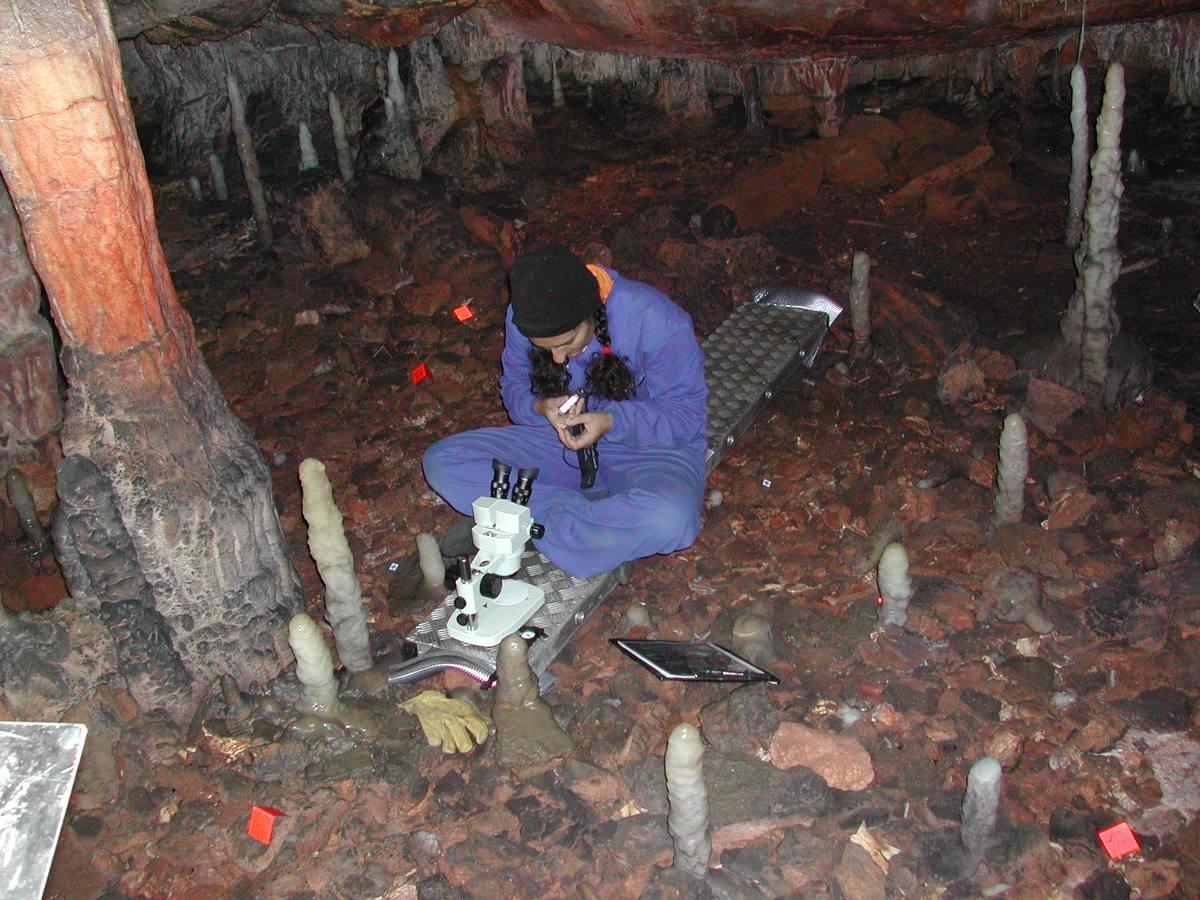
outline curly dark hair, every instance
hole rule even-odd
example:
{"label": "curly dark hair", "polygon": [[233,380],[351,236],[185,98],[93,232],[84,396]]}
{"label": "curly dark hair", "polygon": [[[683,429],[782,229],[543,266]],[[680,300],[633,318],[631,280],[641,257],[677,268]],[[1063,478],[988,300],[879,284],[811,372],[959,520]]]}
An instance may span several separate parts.
{"label": "curly dark hair", "polygon": [[[587,365],[585,387],[586,394],[620,401],[635,396],[636,388],[634,377],[625,358],[612,352],[605,307],[600,304],[593,318],[595,333],[602,347],[600,352],[594,353]],[[534,346],[530,351],[531,371],[530,380],[532,393],[539,398],[561,396],[567,393],[569,380],[565,365],[555,364],[551,351]]]}

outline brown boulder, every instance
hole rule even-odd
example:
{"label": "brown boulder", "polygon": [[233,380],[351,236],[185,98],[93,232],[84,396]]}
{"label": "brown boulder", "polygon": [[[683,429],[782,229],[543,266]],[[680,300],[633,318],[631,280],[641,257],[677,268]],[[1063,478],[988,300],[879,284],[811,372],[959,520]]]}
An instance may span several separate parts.
{"label": "brown boulder", "polygon": [[821,185],[824,175],[824,161],[814,142],[808,142],[774,160],[749,167],[736,174],[713,199],[713,203],[726,206],[733,212],[741,230],[759,230],[786,215],[816,202],[821,194]]}
{"label": "brown boulder", "polygon": [[819,143],[824,161],[825,178],[832,184],[861,191],[875,191],[888,182],[888,172],[880,158],[879,146],[865,138],[847,137],[825,139]]}

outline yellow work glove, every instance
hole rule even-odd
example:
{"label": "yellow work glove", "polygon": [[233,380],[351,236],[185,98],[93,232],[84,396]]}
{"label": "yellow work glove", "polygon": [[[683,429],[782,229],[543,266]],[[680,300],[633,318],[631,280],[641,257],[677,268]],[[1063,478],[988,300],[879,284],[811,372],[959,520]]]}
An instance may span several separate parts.
{"label": "yellow work glove", "polygon": [[417,717],[428,743],[432,746],[441,746],[444,753],[465,753],[486,741],[489,731],[489,722],[468,700],[451,698],[432,690],[427,690],[400,704],[401,709]]}

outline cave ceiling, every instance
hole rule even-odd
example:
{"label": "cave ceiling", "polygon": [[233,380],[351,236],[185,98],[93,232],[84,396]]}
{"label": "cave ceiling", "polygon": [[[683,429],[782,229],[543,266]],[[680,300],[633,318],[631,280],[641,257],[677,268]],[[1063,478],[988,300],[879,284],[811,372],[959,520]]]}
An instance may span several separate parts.
{"label": "cave ceiling", "polygon": [[[818,55],[842,55],[869,58],[945,52],[1005,42],[1079,27],[1080,0],[762,0],[496,0],[480,3],[469,0],[387,0],[377,3],[335,0],[109,0],[115,27],[121,39],[143,35],[151,41],[176,43],[219,39],[255,26],[270,16],[371,46],[401,45],[434,32],[468,9],[489,31],[581,50],[608,50],[653,57],[700,57],[731,64]],[[1087,23],[1097,25],[1158,18],[1200,10],[1200,0],[1092,0],[1087,5]]]}

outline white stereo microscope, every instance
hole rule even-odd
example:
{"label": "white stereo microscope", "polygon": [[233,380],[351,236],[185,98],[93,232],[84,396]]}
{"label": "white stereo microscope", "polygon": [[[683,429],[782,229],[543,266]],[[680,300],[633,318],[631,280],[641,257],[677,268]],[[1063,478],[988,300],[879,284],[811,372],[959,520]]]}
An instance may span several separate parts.
{"label": "white stereo microscope", "polygon": [[478,498],[472,505],[474,521],[472,538],[477,551],[473,558],[460,557],[453,612],[446,626],[449,635],[458,641],[475,646],[491,647],[519,629],[534,615],[544,602],[545,592],[535,585],[508,577],[517,572],[528,540],[544,535],[544,527],[534,522],[527,504],[538,469],[520,469],[511,496],[508,500],[511,466],[493,458],[493,477],[490,496]]}

